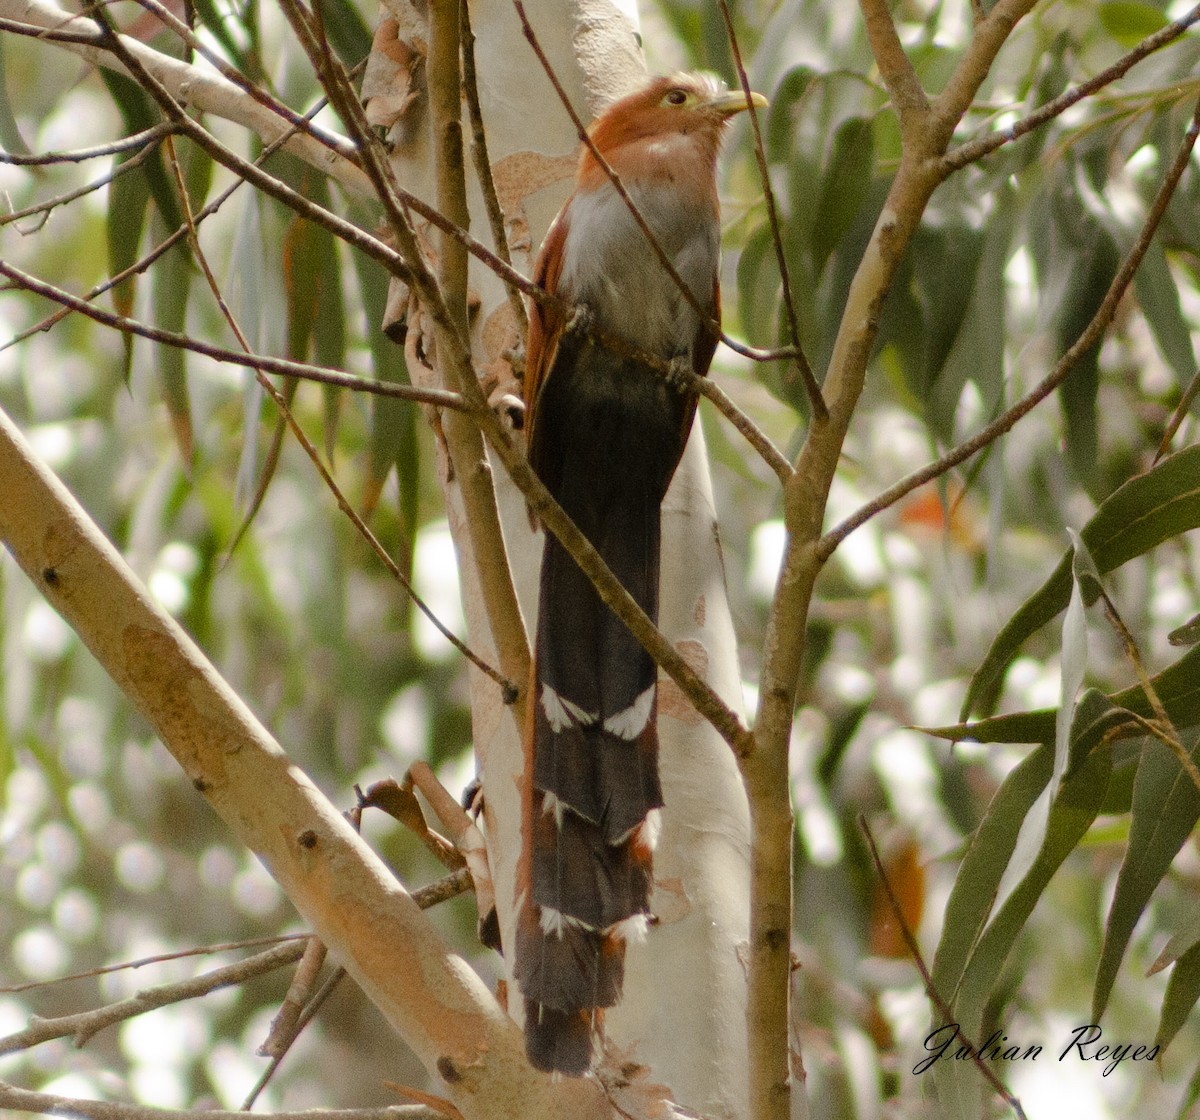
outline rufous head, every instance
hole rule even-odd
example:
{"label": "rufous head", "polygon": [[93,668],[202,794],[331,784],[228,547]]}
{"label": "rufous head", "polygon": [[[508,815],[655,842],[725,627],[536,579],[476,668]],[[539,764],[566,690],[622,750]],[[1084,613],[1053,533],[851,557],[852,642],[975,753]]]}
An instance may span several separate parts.
{"label": "rufous head", "polygon": [[[742,90],[728,91],[712,78],[701,74],[679,73],[653,79],[645,87],[615,102],[589,128],[589,135],[598,150],[609,160],[620,160],[622,149],[664,138],[686,136],[698,142],[697,149],[714,161],[724,125],[735,115],[752,107],[763,108],[769,104],[763,95],[752,91],[748,100]],[[588,166],[595,163],[586,148],[582,154],[581,179],[600,169]]]}

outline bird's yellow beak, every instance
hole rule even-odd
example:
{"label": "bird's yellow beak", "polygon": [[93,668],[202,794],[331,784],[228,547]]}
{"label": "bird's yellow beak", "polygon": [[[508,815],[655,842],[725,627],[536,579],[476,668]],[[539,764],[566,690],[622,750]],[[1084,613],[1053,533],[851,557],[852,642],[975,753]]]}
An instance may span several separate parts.
{"label": "bird's yellow beak", "polygon": [[743,91],[739,89],[718,94],[709,101],[707,107],[725,116],[731,116],[737,113],[749,110],[752,106],[759,109],[766,109],[769,105],[768,99],[759,92],[751,92],[748,99]]}

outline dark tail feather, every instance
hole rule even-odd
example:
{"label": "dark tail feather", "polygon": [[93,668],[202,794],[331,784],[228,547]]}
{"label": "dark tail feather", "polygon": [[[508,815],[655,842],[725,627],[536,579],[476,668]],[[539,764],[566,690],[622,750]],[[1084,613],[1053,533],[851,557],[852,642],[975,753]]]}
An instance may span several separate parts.
{"label": "dark tail feather", "polygon": [[591,1054],[592,1015],[586,1010],[567,1012],[555,1011],[526,998],[525,1005],[525,1033],[527,1054],[531,1063],[543,1072],[555,1072],[573,1076],[582,1076],[589,1069]]}
{"label": "dark tail feather", "polygon": [[[535,666],[527,744],[527,775],[521,890],[525,892],[518,925],[514,975],[526,999],[526,1044],[530,1061],[539,1068],[573,1075],[587,1071],[593,1034],[604,1009],[621,999],[626,938],[649,913],[653,838],[648,816],[663,804],[657,764],[656,666],[555,538],[547,537],[543,562]],[[636,601],[656,620],[658,595],[659,515],[657,498],[644,489],[619,493],[619,500],[587,503],[567,486],[562,502]]]}

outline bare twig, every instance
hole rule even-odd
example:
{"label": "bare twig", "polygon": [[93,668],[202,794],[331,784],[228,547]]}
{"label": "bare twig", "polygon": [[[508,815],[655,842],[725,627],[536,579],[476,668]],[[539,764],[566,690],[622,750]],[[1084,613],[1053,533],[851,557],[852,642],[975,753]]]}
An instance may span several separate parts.
{"label": "bare twig", "polygon": [[1155,462],[1162,458],[1167,452],[1174,437],[1187,415],[1200,389],[1200,369],[1194,374],[1185,389],[1165,428],[1163,435],[1155,455]]}
{"label": "bare twig", "polygon": [[980,431],[938,459],[889,487],[825,535],[816,546],[822,559],[827,558],[848,535],[878,513],[894,504],[913,490],[940,476],[994,442],[1058,387],[1081,357],[1098,341],[1111,322],[1119,302],[1137,270],[1186,167],[1200,131],[1200,105],[1199,101],[1172,165],[1165,176],[1134,244],[1124,259],[1095,314],[1077,340],[1062,356],[1048,375],[1032,390]]}
{"label": "bare twig", "polygon": [[[865,817],[861,814],[858,819],[860,827],[866,838],[875,869],[884,890],[906,946],[921,977],[928,997],[937,1009],[944,1023],[954,1023],[954,1013],[937,990],[914,935],[908,924],[885,870],[873,835]],[[1025,1120],[1025,1115],[1019,1101],[997,1077],[968,1038],[959,1031],[959,1036],[966,1045],[973,1063],[987,1082],[1002,1098],[1021,1120]]]}
{"label": "bare twig", "polygon": [[71,1036],[76,1047],[81,1047],[97,1033],[107,1027],[164,1006],[204,996],[221,988],[236,985],[301,959],[304,949],[304,942],[288,942],[230,965],[221,967],[184,981],[148,988],[126,999],[89,1011],[48,1019],[34,1017],[26,1029],[0,1039],[0,1054],[8,1054],[27,1049],[53,1039]]}
{"label": "bare twig", "polygon": [[305,933],[296,933],[223,943],[186,949],[95,968],[46,980],[29,982],[17,985],[0,987],[0,994],[12,994],[41,989],[60,984],[93,978],[121,971],[134,970],[151,965],[198,955],[208,955],[264,945],[272,945],[305,939],[311,935]]}
{"label": "bare twig", "polygon": [[459,395],[445,390],[371,380],[323,367],[263,355],[249,354],[203,342],[192,337],[161,329],[92,305],[84,298],[73,295],[0,260],[0,273],[21,288],[44,297],[109,327],[167,345],[199,353],[219,362],[232,363],[265,372],[279,374],[393,398],[430,404],[443,408],[463,410],[469,408]]}
{"label": "bare twig", "polygon": [[899,120],[902,138],[906,140],[919,135],[924,129],[930,109],[929,101],[916,73],[900,41],[888,3],[884,0],[859,0],[871,49]]}
{"label": "bare twig", "polygon": [[161,142],[163,136],[169,134],[174,129],[164,127],[154,138],[143,142],[142,149],[126,160],[116,165],[107,173],[83,185],[20,210],[0,215],[0,228],[30,216],[41,215],[41,220],[29,228],[17,230],[24,235],[41,229],[52,210],[89,194],[111,183],[126,173],[138,167],[148,159]]}
{"label": "bare twig", "polygon": [[741,87],[747,99],[754,140],[754,146],[781,282],[782,293],[791,342],[796,352],[796,361],[813,414],[819,421],[827,417],[827,408],[818,383],[802,348],[788,265],[779,223],[778,210],[769,172],[757,107],[752,103],[750,85],[738,42],[732,16],[727,0],[720,0],[720,6]]}
{"label": "bare twig", "polygon": [[[167,1109],[116,1102],[72,1098],[61,1095],[33,1092],[0,1082],[0,1107],[17,1111],[78,1118],[82,1120],[246,1120],[245,1111]],[[259,1120],[445,1120],[444,1114],[426,1106],[412,1105],[354,1109],[319,1109],[259,1114]]]}
{"label": "bare twig", "polygon": [[[477,178],[484,201],[496,253],[508,266],[512,265],[505,227],[505,218],[500,206],[492,171],[480,102],[475,59],[475,37],[471,26],[468,0],[462,0],[460,18],[462,41],[462,81],[471,129],[470,149]],[[527,332],[528,322],[525,306],[519,295],[519,289],[511,283],[506,283],[505,288],[520,337],[524,338]]]}
{"label": "bare twig", "polygon": [[[474,665],[498,684],[509,703],[514,700],[519,690],[447,628],[417,593],[409,580],[346,497],[324,464],[319,453],[297,421],[284,395],[267,377],[261,369],[254,369],[255,377],[262,388],[271,398],[342,511],[403,588],[418,608],[443,635]],[[222,314],[246,354],[251,354],[251,347],[225,300],[200,244],[182,171],[174,155],[173,142],[168,138],[167,142],[178,190],[183,206],[192,251]]]}
{"label": "bare twig", "polygon": [[940,161],[945,172],[957,170],[984,157],[1002,146],[1035,130],[1077,103],[1120,78],[1139,62],[1179,37],[1200,20],[1200,5],[1196,5],[1188,13],[1149,36],[1116,62],[1093,77],[1069,89],[1009,127],[965,143],[947,152]]}
{"label": "bare twig", "polygon": [[81,162],[95,158],[115,155],[152,145],[175,130],[167,123],[160,123],[132,135],[90,147],[65,151],[26,155],[0,150],[0,164],[19,166],[41,166],[70,162]]}

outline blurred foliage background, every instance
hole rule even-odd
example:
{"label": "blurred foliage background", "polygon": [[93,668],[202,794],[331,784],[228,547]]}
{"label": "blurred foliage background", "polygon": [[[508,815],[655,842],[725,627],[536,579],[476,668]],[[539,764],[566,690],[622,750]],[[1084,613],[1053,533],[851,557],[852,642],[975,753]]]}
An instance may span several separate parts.
{"label": "blurred foliage background", "polygon": [[[970,681],[1004,626],[1055,570],[1071,541],[1123,484],[1146,469],[1197,365],[1194,337],[1200,322],[1200,169],[1194,156],[1115,324],[1057,393],[967,467],[880,514],[840,546],[818,587],[792,761],[797,829],[796,1022],[813,1117],[949,1115],[928,1103],[933,1075],[912,1076],[931,1019],[923,987],[880,890],[858,819],[866,818],[928,962],[945,970],[975,896],[950,897],[968,842],[1004,781],[1046,736],[1044,720],[958,746],[915,729],[1058,706],[1065,654],[1058,622],[1011,640],[1002,687],[963,711]],[[473,774],[465,665],[419,616],[343,516],[290,436],[271,469],[278,417],[243,371],[122,337],[77,316],[28,334],[54,307],[20,292],[0,291],[0,403],[298,763],[341,806],[353,805],[353,790],[425,757],[456,792]],[[885,309],[879,347],[831,500],[829,525],[987,422],[1041,379],[1094,313],[1178,146],[1200,91],[1200,50],[1195,29],[1047,125],[959,172],[936,193]],[[0,944],[0,985],[20,985],[149,954],[297,929],[290,907],[250,854],[238,849],[77,639],[6,557],[0,568]],[[1168,804],[1133,776],[1157,745],[1103,742],[1104,773],[1084,772],[1085,818],[1051,818],[1046,835],[1064,848],[1013,927],[976,1009],[987,1029],[1047,1046],[1041,1062],[997,1067],[1030,1116],[1190,1115],[1200,1083],[1191,975],[1174,980],[1200,937],[1200,857],[1190,836],[1200,793],[1168,782],[1177,837],[1144,865],[1103,1023],[1106,1040],[1149,1044],[1164,1035],[1164,1000],[1183,1026],[1158,1063],[1055,1061],[1074,1028],[1093,1019],[1096,976],[1132,831]],[[847,287],[899,159],[899,133],[854,4],[745,0],[732,8],[751,83],[771,97],[764,138],[804,340],[818,375],[828,360]],[[391,380],[406,378],[402,352],[378,335],[386,277],[272,202],[242,187],[205,223],[202,240],[243,329],[259,349]],[[287,984],[283,974],[134,1019],[75,1050],[63,1039],[4,1061],[4,1079],[68,1095],[111,1095],[168,1107],[240,1104],[266,1064],[254,1055]],[[414,406],[304,386],[296,390],[295,411],[374,530],[445,623],[463,633],[452,548],[434,476],[431,433]],[[158,149],[110,185],[0,228],[0,257],[76,293],[100,283],[180,224],[174,183]],[[1018,26],[961,134],[1002,129],[1191,10],[1185,3],[1053,1]],[[0,35],[0,142],[8,152],[74,149],[138,130],[158,118],[139,90],[25,39]],[[1103,582],[1153,674],[1181,659],[1167,636],[1199,610],[1195,498],[1200,468],[1188,465],[1140,500],[1164,519]],[[768,471],[703,407],[749,706],[753,710],[759,648],[782,547],[781,510]],[[347,982],[259,1098],[260,1108],[390,1103],[379,1077],[419,1084],[422,1073]],[[759,346],[781,342],[780,281],[746,123],[738,123],[724,161],[726,329]],[[248,74],[305,108],[319,89],[271,5],[208,3],[194,9],[210,40]],[[642,0],[643,37],[652,70],[703,67],[736,82],[720,11],[712,0]],[[229,334],[187,253],[176,249],[134,284],[100,298],[137,317],[224,343]],[[0,1034],[213,966],[220,953],[0,996]],[[722,350],[713,373],[784,449],[795,452],[805,424],[803,391],[785,366],[756,367]],[[905,0],[894,7],[903,40],[926,89],[938,91],[972,29],[970,3]],[[28,169],[0,165],[6,212],[27,209],[106,174],[109,159]],[[1092,688],[1110,694],[1138,680],[1121,642],[1097,606],[1084,621],[1086,657],[1066,657]],[[368,816],[364,830],[411,887],[441,871],[401,828]],[[366,56],[375,7],[327,0],[338,51],[351,64]],[[488,977],[500,969],[474,939],[472,903],[460,899],[434,911],[449,936]],[[177,140],[195,209],[233,180]],[[350,206],[298,163],[273,156],[272,172],[345,213]],[[1182,735],[1200,718],[1186,698],[1170,711]],[[1173,935],[1176,969],[1145,974]],[[994,850],[993,894],[1016,837]],[[1084,770],[1076,735],[1068,779]],[[1190,416],[1172,446],[1196,439]],[[1104,572],[1103,543],[1084,534]]]}

